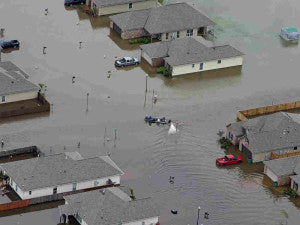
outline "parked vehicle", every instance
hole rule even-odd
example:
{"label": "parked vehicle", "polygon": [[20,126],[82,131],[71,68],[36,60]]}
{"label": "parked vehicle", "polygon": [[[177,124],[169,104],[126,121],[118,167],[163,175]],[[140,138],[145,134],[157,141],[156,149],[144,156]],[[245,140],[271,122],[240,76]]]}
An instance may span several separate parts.
{"label": "parked vehicle", "polygon": [[232,164],[241,163],[243,161],[241,156],[235,155],[226,155],[225,157],[219,158],[216,159],[216,164],[219,166],[223,166]]}
{"label": "parked vehicle", "polygon": [[18,40],[1,40],[0,43],[0,47],[3,49],[14,48],[18,48],[20,44]]}
{"label": "parked vehicle", "polygon": [[127,66],[136,65],[140,63],[140,62],[137,58],[133,57],[124,57],[124,58],[116,60],[115,62],[115,66],[119,67],[123,67]]}
{"label": "parked vehicle", "polygon": [[69,6],[76,5],[85,4],[86,1],[84,0],[65,0],[64,3],[65,6]]}

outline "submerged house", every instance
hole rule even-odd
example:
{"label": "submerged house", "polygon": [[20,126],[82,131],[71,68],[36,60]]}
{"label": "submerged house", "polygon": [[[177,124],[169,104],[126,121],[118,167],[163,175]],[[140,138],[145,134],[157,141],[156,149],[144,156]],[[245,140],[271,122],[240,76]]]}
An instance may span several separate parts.
{"label": "submerged house", "polygon": [[99,16],[105,15],[114,14],[130,11],[140,10],[155,7],[157,6],[157,0],[86,0],[86,4],[96,11]]}
{"label": "submerged house", "polygon": [[295,156],[293,157],[289,157],[272,160],[264,162],[265,166],[264,168],[264,172],[274,183],[275,188],[277,186],[290,185],[292,189],[296,191],[299,196],[300,194],[300,156]]}
{"label": "submerged house", "polygon": [[38,97],[38,93],[40,89],[40,87],[34,84],[27,79],[28,75],[24,73],[21,69],[11,62],[7,61],[5,62],[0,62],[0,104],[22,101],[31,99],[35,99]]}
{"label": "submerged house", "polygon": [[281,112],[262,116],[244,121],[237,122],[227,125],[226,137],[235,145],[239,145],[239,149],[253,162],[259,162],[276,158],[293,156],[299,154],[300,156],[300,115],[298,114]]}
{"label": "submerged house", "polygon": [[31,199],[35,198],[44,199],[44,201],[48,201],[53,198],[58,199],[62,199],[62,196],[68,194],[87,190],[119,185],[120,183],[120,179],[123,174],[122,170],[107,156],[89,158],[83,159],[79,153],[75,154],[67,153],[63,153],[53,155],[45,156],[23,160],[5,163],[0,164],[0,168],[4,175],[8,177],[7,179],[10,186],[18,195],[22,199]]}
{"label": "submerged house", "polygon": [[137,199],[133,200],[124,192],[118,188],[114,187],[112,188],[108,188],[104,190],[97,190],[63,197],[65,198],[65,205],[59,206],[60,212],[60,222],[64,223],[67,222],[70,216],[76,219],[79,224],[86,225],[116,225],[120,224],[125,225],[159,225],[158,219],[159,213],[156,206],[152,202],[151,198]]}
{"label": "submerged house", "polygon": [[186,3],[177,3],[173,4],[165,5],[154,8],[123,13],[116,15],[110,17],[110,27],[120,35],[122,39],[132,39],[146,36],[152,38],[164,41],[190,36],[205,35],[209,27],[215,25],[215,23],[199,11]]}
{"label": "submerged house", "polygon": [[168,72],[171,76],[175,76],[185,74],[217,69],[237,66],[241,66],[243,61],[243,53],[239,51],[233,47],[229,45],[218,46],[212,47],[208,47],[192,37],[184,37],[186,38],[176,39],[171,41],[165,42],[160,42],[144,45],[141,46],[141,57],[148,62],[151,66],[156,67],[161,66],[165,66]]}

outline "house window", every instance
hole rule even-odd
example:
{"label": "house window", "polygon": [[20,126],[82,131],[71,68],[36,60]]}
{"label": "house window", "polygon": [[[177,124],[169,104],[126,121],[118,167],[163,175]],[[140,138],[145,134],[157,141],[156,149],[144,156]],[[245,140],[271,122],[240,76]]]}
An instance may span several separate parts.
{"label": "house window", "polygon": [[129,3],[129,9],[133,8],[132,7],[132,3]]}
{"label": "house window", "polygon": [[192,64],[192,68],[194,68],[194,64]]}
{"label": "house window", "polygon": [[10,182],[11,180],[10,184],[11,182],[11,186],[13,186],[13,180],[11,178]]}
{"label": "house window", "polygon": [[198,69],[203,70],[203,63],[200,63],[200,68]]}
{"label": "house window", "polygon": [[57,194],[57,187],[54,187],[53,190],[53,194]]}
{"label": "house window", "polygon": [[142,222],[142,225],[145,225],[145,222]]}
{"label": "house window", "polygon": [[177,38],[181,37],[180,36],[180,31],[177,31]]}
{"label": "house window", "polygon": [[16,191],[18,191],[18,186],[16,184]]}
{"label": "house window", "polygon": [[99,183],[98,181],[94,181],[94,187],[97,187]]}
{"label": "house window", "polygon": [[32,191],[29,191],[29,195],[33,194],[32,193]]}
{"label": "house window", "polygon": [[221,60],[218,60],[218,64],[221,64]]}
{"label": "house window", "polygon": [[193,29],[189,29],[188,31],[187,29],[187,32],[186,36],[193,36]]}
{"label": "house window", "polygon": [[295,145],[294,150],[297,150],[297,146],[296,147]]}
{"label": "house window", "polygon": [[167,41],[169,37],[169,33],[166,33],[166,39]]}
{"label": "house window", "polygon": [[73,185],[72,190],[75,191],[77,186],[76,182],[75,184],[74,182]]}
{"label": "house window", "polygon": [[5,102],[5,96],[2,96],[2,102]]}

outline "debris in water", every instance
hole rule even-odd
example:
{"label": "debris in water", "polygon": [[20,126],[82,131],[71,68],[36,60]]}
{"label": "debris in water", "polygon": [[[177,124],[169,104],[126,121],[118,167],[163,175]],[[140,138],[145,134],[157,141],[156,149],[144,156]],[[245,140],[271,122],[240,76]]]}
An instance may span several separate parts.
{"label": "debris in water", "polygon": [[178,213],[178,211],[173,209],[172,208],[171,213],[176,214]]}
{"label": "debris in water", "polygon": [[209,213],[207,212],[205,212],[204,217],[205,219],[209,219]]}
{"label": "debris in water", "polygon": [[44,46],[43,49],[43,54],[46,54],[46,48],[48,47]]}

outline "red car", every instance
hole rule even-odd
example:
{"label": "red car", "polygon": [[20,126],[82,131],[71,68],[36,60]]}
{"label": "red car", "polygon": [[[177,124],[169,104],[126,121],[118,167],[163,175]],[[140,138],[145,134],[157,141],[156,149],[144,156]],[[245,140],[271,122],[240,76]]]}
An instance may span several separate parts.
{"label": "red car", "polygon": [[224,157],[216,159],[216,164],[220,166],[223,166],[232,164],[241,163],[243,161],[241,156],[235,155],[227,155]]}

